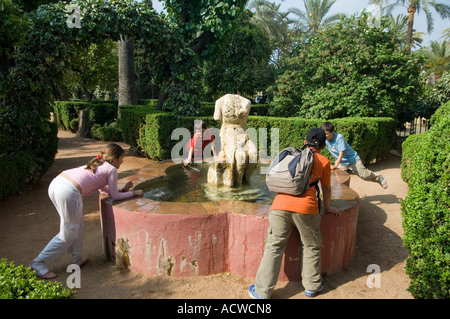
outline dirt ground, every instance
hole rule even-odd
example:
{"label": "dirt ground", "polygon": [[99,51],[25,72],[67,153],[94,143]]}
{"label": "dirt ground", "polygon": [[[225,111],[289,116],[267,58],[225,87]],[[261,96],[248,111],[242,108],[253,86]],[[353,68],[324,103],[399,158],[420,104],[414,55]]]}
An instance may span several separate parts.
{"label": "dirt ground", "polygon": [[[361,199],[358,221],[355,256],[352,264],[337,273],[324,277],[325,289],[316,299],[372,299],[395,298],[408,299],[413,297],[407,290],[410,281],[404,270],[408,251],[402,246],[402,237],[403,233],[399,200],[405,198],[408,188],[406,183],[400,178],[400,167],[401,161],[398,156],[390,155],[387,160],[368,166],[371,170],[383,174],[387,180],[389,187],[385,191],[377,184],[363,181],[358,176],[352,176],[350,185],[359,195]],[[112,263],[106,260],[103,250],[98,202],[98,195],[92,195],[84,200],[84,238],[83,255],[91,260],[81,271],[81,288],[76,289],[76,298],[85,299],[124,298],[225,299],[248,299],[248,288],[255,280],[230,273],[225,273],[201,277],[176,278],[142,275],[120,270]],[[21,264],[28,265],[59,230],[59,217],[47,194],[47,188],[52,179],[63,170],[85,164],[92,158],[96,156],[106,143],[84,138],[78,138],[72,133],[59,131],[59,151],[51,168],[38,184],[0,202],[0,258],[5,258],[17,265]],[[274,299],[304,299],[303,288],[300,282],[279,282],[273,295]],[[142,167],[151,161],[135,156],[130,151],[119,170],[119,178],[135,174]],[[49,268],[59,276],[55,279],[66,285],[67,278],[72,274],[66,271],[71,255],[66,254],[60,260],[48,264]],[[378,265],[380,270],[380,288],[370,288],[373,276],[373,269],[367,267],[373,264]],[[126,145],[120,143],[126,149],[130,148]]]}

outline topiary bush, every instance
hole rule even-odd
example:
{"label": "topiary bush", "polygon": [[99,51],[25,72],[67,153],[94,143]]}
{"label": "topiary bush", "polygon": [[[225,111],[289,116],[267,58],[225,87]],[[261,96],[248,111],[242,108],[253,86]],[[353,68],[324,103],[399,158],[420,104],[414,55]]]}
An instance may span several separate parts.
{"label": "topiary bush", "polygon": [[113,142],[122,141],[122,132],[117,124],[118,123],[111,123],[113,124],[107,126],[103,126],[99,124],[95,124],[91,127],[91,131],[90,133],[93,138],[103,141],[111,141]]}
{"label": "topiary bush", "polygon": [[[151,159],[160,160],[170,158],[172,147],[180,142],[180,138],[175,140],[171,139],[172,131],[176,128],[187,128],[193,137],[194,120],[203,120],[211,128],[220,129],[220,124],[211,117],[177,117],[171,113],[146,110],[139,107],[127,107],[121,111],[120,126],[124,135],[129,134],[130,143],[134,135],[139,132],[137,143],[142,152]],[[394,118],[342,118],[330,120],[335,124],[336,131],[342,134],[353,148],[357,151],[363,162],[367,163],[390,151],[396,135]],[[279,150],[289,146],[301,148],[303,144],[308,130],[315,127],[320,127],[324,120],[320,119],[285,118],[261,116],[249,116],[247,124],[247,130],[254,129],[258,135],[259,129],[267,129],[267,144],[270,152],[271,138],[271,129],[279,128]],[[327,150],[323,150],[323,155],[335,161]]]}
{"label": "topiary bush", "polygon": [[63,287],[61,282],[53,281],[46,281],[38,279],[34,271],[30,268],[23,265],[15,266],[13,262],[8,262],[6,259],[2,258],[0,262],[0,299],[71,299],[74,295],[74,291]]}
{"label": "topiary bush", "polygon": [[409,290],[415,298],[450,298],[450,196],[449,192],[450,184],[450,102],[438,109],[432,120],[433,124],[428,132],[411,136],[405,141],[402,162],[402,177],[408,184],[409,190],[405,200],[401,202],[402,216],[402,221],[404,232],[403,242],[409,253],[405,269],[411,280]]}

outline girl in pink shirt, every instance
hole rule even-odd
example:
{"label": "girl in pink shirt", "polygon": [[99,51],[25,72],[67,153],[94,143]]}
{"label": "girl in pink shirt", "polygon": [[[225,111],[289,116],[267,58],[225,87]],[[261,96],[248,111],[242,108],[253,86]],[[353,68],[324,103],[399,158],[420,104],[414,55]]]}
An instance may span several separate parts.
{"label": "girl in pink shirt", "polygon": [[81,267],[89,261],[81,257],[83,224],[83,212],[82,214],[83,203],[82,199],[88,196],[97,190],[110,195],[113,200],[119,200],[144,195],[142,190],[131,191],[132,183],[128,182],[122,190],[118,190],[117,182],[118,180],[118,174],[117,170],[123,162],[125,152],[119,145],[112,143],[107,145],[106,150],[88,163],[87,165],[67,170],[58,175],[50,184],[48,191],[49,196],[58,212],[60,216],[60,231],[47,245],[41,253],[32,262],[30,266],[41,278],[48,279],[56,277],[56,274],[48,270],[45,263],[48,261],[53,261],[58,259],[67,251],[72,254],[72,264],[76,264]]}

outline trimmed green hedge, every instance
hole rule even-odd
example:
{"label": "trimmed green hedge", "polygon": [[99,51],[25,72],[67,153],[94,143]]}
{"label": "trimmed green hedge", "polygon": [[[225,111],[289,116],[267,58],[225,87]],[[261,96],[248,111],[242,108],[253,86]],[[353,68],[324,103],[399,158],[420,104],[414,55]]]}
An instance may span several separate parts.
{"label": "trimmed green hedge", "polygon": [[432,118],[432,126],[428,132],[408,137],[403,144],[402,171],[402,178],[408,183],[409,189],[405,200],[401,202],[404,234],[403,242],[409,253],[406,267],[406,271],[411,280],[409,290],[415,298],[450,298],[450,197],[449,193],[450,183],[450,101],[436,111]]}
{"label": "trimmed green hedge", "polygon": [[84,101],[55,101],[54,108],[55,119],[59,128],[73,132],[76,132],[78,128],[79,118],[79,111],[84,110],[88,112],[88,124],[89,130],[95,124],[103,125],[112,123],[117,117],[118,108],[117,105],[117,101],[111,102],[95,101],[91,103]]}
{"label": "trimmed green hedge", "polygon": [[122,133],[123,141],[132,147],[136,148],[138,145],[139,135],[139,131],[141,127],[145,120],[146,115],[150,113],[155,113],[154,105],[124,105],[119,107],[120,116],[117,120],[118,125]]}
{"label": "trimmed green hedge", "polygon": [[[269,112],[270,105],[268,104],[252,104],[251,111],[250,115],[255,116],[267,116]],[[203,102],[201,103],[202,107],[201,114],[203,116],[213,116],[215,108],[215,103],[213,102]]]}
{"label": "trimmed green hedge", "polygon": [[[193,117],[177,118],[170,113],[156,112],[143,116],[143,110],[137,107],[135,116],[139,118],[139,133],[138,144],[141,149],[149,158],[159,160],[170,158],[170,153],[173,146],[180,142],[181,137],[177,140],[171,140],[171,132],[177,128],[187,128],[193,136],[194,120],[203,120],[210,127],[220,129],[220,124],[211,117]],[[344,118],[331,120],[335,124],[336,132],[343,134],[346,139],[358,153],[363,161],[367,163],[385,153],[389,152],[396,136],[394,119],[388,118]],[[268,139],[267,145],[270,145],[271,128],[279,128],[279,150],[289,146],[302,147],[308,129],[321,126],[323,120],[314,119],[308,120],[297,118],[280,118],[256,116],[249,116],[247,129],[254,128],[258,135],[259,129],[267,129]],[[322,153],[332,159],[327,150]]]}
{"label": "trimmed green hedge", "polygon": [[34,271],[23,265],[15,266],[13,262],[8,263],[6,259],[2,258],[0,262],[0,299],[69,299],[73,297],[74,291],[63,287],[61,282],[50,281],[46,281],[38,279]]}

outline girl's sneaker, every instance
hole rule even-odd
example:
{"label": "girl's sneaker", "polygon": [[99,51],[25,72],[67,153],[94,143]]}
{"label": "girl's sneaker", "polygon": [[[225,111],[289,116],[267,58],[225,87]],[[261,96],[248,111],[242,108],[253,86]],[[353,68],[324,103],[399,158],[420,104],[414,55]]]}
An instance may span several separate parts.
{"label": "girl's sneaker", "polygon": [[255,289],[255,285],[254,284],[249,287],[249,296],[253,299],[265,299],[263,298],[256,293]]}
{"label": "girl's sneaker", "polygon": [[310,297],[316,297],[322,290],[323,292],[324,284],[323,282],[322,282],[320,287],[316,290],[313,290],[305,289],[305,293],[304,291],[305,296]]}

